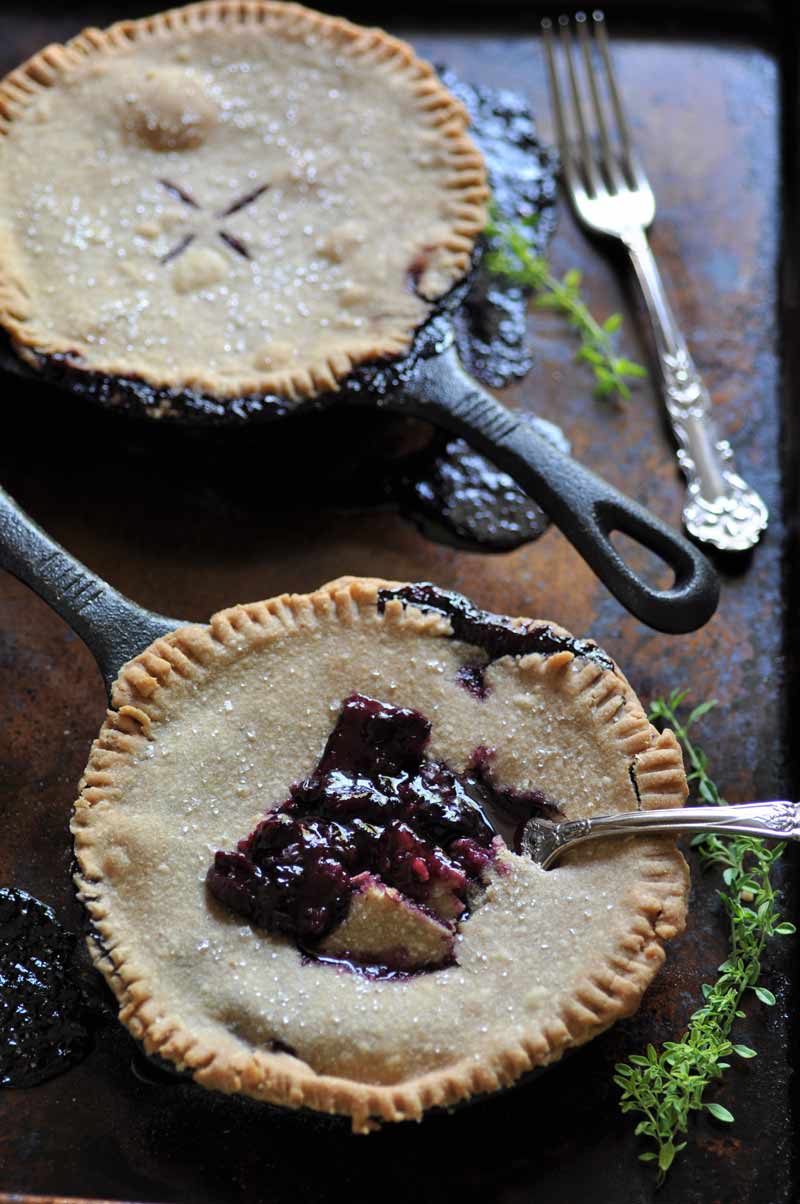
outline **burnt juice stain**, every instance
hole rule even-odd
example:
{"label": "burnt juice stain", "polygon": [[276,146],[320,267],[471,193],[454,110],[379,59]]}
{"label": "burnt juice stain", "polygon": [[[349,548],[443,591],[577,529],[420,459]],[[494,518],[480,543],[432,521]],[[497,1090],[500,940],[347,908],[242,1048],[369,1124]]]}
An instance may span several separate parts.
{"label": "burnt juice stain", "polygon": [[0,1085],[7,1087],[31,1087],[65,1071],[86,1056],[92,1044],[90,1009],[76,963],[76,936],[58,923],[51,908],[24,890],[0,887],[0,1067]]}

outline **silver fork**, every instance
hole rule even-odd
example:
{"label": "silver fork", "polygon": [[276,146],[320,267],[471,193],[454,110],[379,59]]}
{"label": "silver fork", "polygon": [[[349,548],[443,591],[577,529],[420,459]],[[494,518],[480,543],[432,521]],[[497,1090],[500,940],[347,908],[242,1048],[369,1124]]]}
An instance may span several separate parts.
{"label": "silver fork", "polygon": [[622,837],[632,835],[650,835],[655,833],[692,834],[711,832],[726,834],[736,833],[777,840],[800,840],[800,804],[782,800],[718,806],[701,806],[633,811],[557,823],[535,818],[525,824],[522,835],[522,849],[546,870],[565,852],[578,844],[603,837]]}
{"label": "silver fork", "polygon": [[[768,523],[768,511],[761,497],[736,473],[730,442],[720,437],[713,420],[711,399],[694,363],[670,305],[645,232],[655,217],[655,198],[635,151],[613,71],[603,14],[595,11],[590,18],[578,12],[572,24],[567,16],[558,18],[558,36],[566,69],[571,106],[560,86],[556,60],[556,36],[550,19],[541,21],[559,147],[566,185],[578,219],[591,230],[620,240],[629,252],[644,298],[654,332],[665,404],[678,446],[677,458],[688,485],[682,520],[691,535],[724,551],[742,551],[754,546]],[[608,121],[608,102],[602,100],[598,58],[603,65],[613,122]],[[590,100],[586,100],[586,84],[580,85],[576,59],[582,59]]]}

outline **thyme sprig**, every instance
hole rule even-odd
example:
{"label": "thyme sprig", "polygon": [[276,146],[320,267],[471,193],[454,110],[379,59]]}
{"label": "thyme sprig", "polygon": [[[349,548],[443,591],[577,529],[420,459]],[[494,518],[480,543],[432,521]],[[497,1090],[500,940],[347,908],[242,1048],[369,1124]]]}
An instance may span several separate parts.
{"label": "thyme sprig", "polygon": [[493,204],[485,232],[489,242],[486,265],[490,271],[532,291],[536,306],[561,312],[578,334],[580,343],[575,358],[589,365],[595,377],[595,395],[624,400],[630,397],[628,381],[645,377],[647,371],[637,362],[615,354],[614,336],[622,325],[622,316],[615,312],[601,323],[596,320],[583,300],[580,290],[582,278],[579,269],[570,269],[560,280],[553,272],[547,259],[534,251],[525,233],[525,226],[536,226],[536,215],[515,224],[501,217]]}
{"label": "thyme sprig", "polygon": [[[734,1022],[745,1015],[741,1006],[748,990],[767,1006],[775,1004],[775,995],[760,983],[762,955],[768,938],[795,933],[794,925],[780,919],[777,896],[771,880],[771,870],[785,848],[782,843],[768,849],[760,839],[745,836],[723,837],[716,834],[699,834],[692,841],[706,867],[721,867],[724,889],[718,891],[729,921],[730,945],[727,958],[719,967],[715,983],[702,986],[703,1005],[691,1015],[686,1032],[678,1041],[666,1041],[659,1052],[651,1043],[644,1054],[635,1054],[616,1066],[615,1083],[621,1090],[620,1110],[642,1115],[634,1133],[649,1140],[655,1146],[639,1155],[642,1161],[656,1163],[657,1183],[662,1183],[677,1154],[685,1148],[690,1114],[704,1110],[721,1122],[731,1123],[735,1118],[722,1103],[704,1098],[708,1087],[729,1069],[731,1054],[746,1059],[757,1056],[754,1050],[731,1039]],[[678,713],[686,700],[686,691],[673,691],[668,699],[658,698],[651,704],[650,721],[662,721],[673,728],[689,760],[689,777],[701,799],[710,804],[727,805],[709,771],[706,754],[690,736],[691,727],[717,704],[714,700],[698,704],[682,722]]]}

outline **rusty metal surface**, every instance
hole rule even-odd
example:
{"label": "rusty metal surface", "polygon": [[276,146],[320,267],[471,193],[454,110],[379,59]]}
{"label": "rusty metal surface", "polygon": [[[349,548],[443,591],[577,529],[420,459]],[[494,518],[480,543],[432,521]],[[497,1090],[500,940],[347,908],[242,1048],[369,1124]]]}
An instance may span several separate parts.
{"label": "rusty metal surface", "polygon": [[[428,542],[398,516],[375,511],[343,513],[305,500],[308,474],[325,472],[325,460],[362,430],[366,452],[382,431],[348,416],[214,437],[141,427],[60,398],[28,386],[3,379],[4,409],[15,417],[0,441],[0,480],[31,514],[90,567],[149,608],[201,620],[223,605],[314,586],[345,571],[433,581],[465,592],[492,609],[556,619],[578,634],[589,632],[616,657],[644,700],[680,685],[721,702],[701,731],[730,800],[787,795],[792,785],[786,755],[780,453],[779,327],[777,283],[780,208],[779,63],[770,48],[720,35],[713,42],[620,37],[616,57],[626,94],[637,100],[636,133],[660,203],[653,239],[679,314],[745,473],[766,499],[773,515],[767,538],[749,561],[726,571],[720,612],[702,632],[680,638],[654,634],[623,613],[556,531],[511,554],[469,555]],[[299,1117],[193,1088],[150,1084],[131,1073],[131,1040],[116,1023],[99,1032],[94,1051],[83,1064],[39,1087],[0,1095],[0,1190],[123,1200],[253,1204],[371,1199],[577,1202],[599,1196],[614,1204],[637,1204],[653,1197],[652,1174],[638,1164],[631,1123],[619,1115],[610,1075],[618,1057],[678,1033],[723,954],[725,937],[713,887],[696,870],[691,921],[637,1015],[529,1084],[451,1115],[432,1116],[419,1126],[393,1126],[367,1139],[350,1137],[345,1123]],[[68,816],[78,778],[105,708],[101,679],[82,643],[22,585],[3,576],[0,587],[0,882],[16,884],[48,901],[68,927],[80,922],[69,881]],[[752,1008],[740,1032],[761,1056],[734,1068],[718,1096],[737,1116],[733,1128],[702,1119],[660,1198],[666,1204],[714,1201],[783,1204],[797,1198],[792,1170],[790,985],[791,943],[769,955],[777,1009]],[[560,318],[538,313],[530,321],[537,363],[528,378],[504,396],[563,425],[577,456],[672,522],[679,521],[682,491],[651,384],[644,384],[623,410],[592,400],[588,375],[571,361],[573,344]],[[475,26],[458,33],[432,31],[380,15],[384,23],[469,80],[517,88],[546,118],[544,67],[534,38]],[[0,19],[0,68],[4,70],[49,41],[124,14],[118,4],[86,4],[52,16],[7,3]],[[618,261],[583,238],[564,209],[552,254],[557,268],[582,267],[587,296],[599,315],[635,306]],[[647,355],[634,321],[627,321],[624,349],[638,359]],[[131,2],[125,16],[147,8]]]}

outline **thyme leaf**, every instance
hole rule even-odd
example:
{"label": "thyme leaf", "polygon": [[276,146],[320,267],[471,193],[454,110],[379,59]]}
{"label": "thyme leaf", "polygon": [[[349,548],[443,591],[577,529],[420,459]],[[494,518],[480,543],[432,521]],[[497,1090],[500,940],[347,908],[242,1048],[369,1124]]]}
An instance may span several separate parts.
{"label": "thyme leaf", "polygon": [[[715,834],[699,834],[692,841],[705,866],[720,868],[724,888],[719,892],[729,923],[729,951],[714,983],[702,986],[703,1004],[691,1015],[686,1032],[678,1041],[665,1041],[659,1051],[649,1044],[644,1055],[634,1054],[615,1067],[614,1083],[621,1089],[620,1110],[641,1116],[634,1132],[652,1144],[639,1158],[655,1166],[657,1183],[661,1185],[675,1158],[686,1146],[685,1136],[692,1113],[705,1110],[718,1121],[733,1124],[734,1116],[721,1102],[705,1099],[706,1090],[730,1068],[727,1057],[753,1058],[757,1052],[730,1039],[736,1019],[743,1018],[742,1003],[750,990],[765,1007],[775,1004],[775,995],[760,983],[762,954],[768,938],[794,934],[795,926],[779,918],[777,894],[771,881],[771,871],[786,845],[767,848],[762,840],[746,836],[725,837]],[[690,735],[691,727],[717,704],[713,701],[700,702],[682,721],[679,715],[687,696],[686,691],[673,691],[667,699],[657,698],[651,706],[649,719],[671,725],[686,754],[690,770],[688,779],[705,803],[727,805],[709,771],[706,754]]]}
{"label": "thyme leaf", "polygon": [[527,236],[525,227],[535,226],[536,216],[523,219],[516,224],[503,218],[493,203],[485,233],[489,243],[486,262],[489,271],[533,292],[537,307],[561,312],[578,335],[579,343],[575,358],[589,366],[595,378],[595,392],[597,396],[624,400],[630,397],[629,381],[645,377],[647,372],[638,362],[616,355],[614,336],[623,324],[620,313],[613,313],[601,323],[591,313],[581,295],[581,272],[573,268],[560,279],[555,276],[547,259],[534,251]]}

